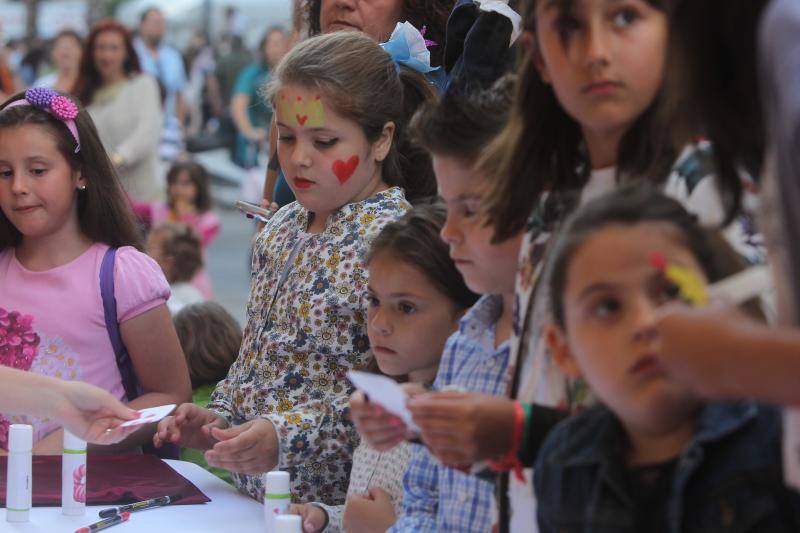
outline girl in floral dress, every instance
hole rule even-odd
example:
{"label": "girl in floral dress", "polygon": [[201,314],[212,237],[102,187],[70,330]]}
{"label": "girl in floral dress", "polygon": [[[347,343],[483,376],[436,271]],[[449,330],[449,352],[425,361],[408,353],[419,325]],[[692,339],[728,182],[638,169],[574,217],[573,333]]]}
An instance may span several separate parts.
{"label": "girl in floral dress", "polygon": [[[312,38],[293,49],[280,64],[267,91],[277,113],[279,159],[297,199],[274,215],[256,240],[252,265],[253,276],[242,348],[226,379],[218,384],[207,410],[184,403],[173,416],[161,421],[155,443],[172,442],[204,451],[210,465],[232,470],[236,487],[256,498],[263,497],[262,473],[277,467],[291,472],[294,501],[342,504],[347,491],[352,454],[360,440],[347,415],[347,401],[352,389],[345,376],[350,369],[364,369],[373,361],[367,334],[367,275],[364,257],[371,241],[387,223],[400,217],[411,205],[406,201],[434,188],[429,158],[410,150],[404,129],[406,116],[436,93],[420,73],[395,62],[388,52],[362,34],[339,33]],[[426,58],[411,63],[418,68]]]}

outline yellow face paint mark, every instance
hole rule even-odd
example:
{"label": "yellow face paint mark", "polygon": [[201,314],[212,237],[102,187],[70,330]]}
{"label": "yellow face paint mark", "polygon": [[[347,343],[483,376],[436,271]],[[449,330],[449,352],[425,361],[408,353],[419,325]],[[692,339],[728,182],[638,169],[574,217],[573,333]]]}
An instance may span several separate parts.
{"label": "yellow face paint mark", "polygon": [[283,94],[279,96],[278,107],[278,111],[282,119],[288,126],[299,127],[321,128],[325,126],[325,116],[324,107],[320,96],[315,96],[312,100],[308,101],[299,96],[292,98]]}

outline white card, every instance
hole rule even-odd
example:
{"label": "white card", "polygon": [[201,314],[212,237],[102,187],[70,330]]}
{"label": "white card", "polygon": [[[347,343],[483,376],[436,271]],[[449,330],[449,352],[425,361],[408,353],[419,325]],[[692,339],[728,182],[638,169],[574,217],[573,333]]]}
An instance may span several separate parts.
{"label": "white card", "polygon": [[361,391],[367,395],[370,401],[379,404],[391,413],[401,418],[411,431],[419,432],[419,428],[413,422],[411,413],[406,406],[408,396],[398,383],[386,376],[358,371],[349,371],[348,376],[349,380]]}
{"label": "white card", "polygon": [[175,409],[176,405],[174,404],[170,404],[168,405],[160,406],[142,409],[138,411],[140,416],[136,419],[125,422],[118,427],[128,427],[141,425],[156,422],[168,415]]}

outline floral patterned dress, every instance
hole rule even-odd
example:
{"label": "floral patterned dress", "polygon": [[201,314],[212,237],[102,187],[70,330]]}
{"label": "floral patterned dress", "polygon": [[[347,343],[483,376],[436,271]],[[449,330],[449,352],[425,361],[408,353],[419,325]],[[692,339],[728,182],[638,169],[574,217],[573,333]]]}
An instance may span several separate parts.
{"label": "floral patterned dress", "polygon": [[[311,235],[305,231],[309,220],[309,212],[296,202],[286,206],[273,217],[256,240],[252,264],[253,277],[247,311],[248,318],[240,353],[225,379],[215,388],[209,408],[236,425],[258,417],[271,421],[277,430],[279,443],[278,468],[291,472],[293,499],[298,502],[321,502],[333,505],[343,504],[347,490],[353,452],[359,443],[359,438],[347,415],[347,404],[352,388],[346,377],[348,370],[365,368],[373,360],[368,340],[366,315],[367,273],[363,259],[371,241],[386,224],[402,216],[410,207],[400,188],[390,188],[360,202],[346,205],[330,216],[323,232]],[[258,499],[263,497],[263,477],[234,474],[234,482],[239,489]]]}

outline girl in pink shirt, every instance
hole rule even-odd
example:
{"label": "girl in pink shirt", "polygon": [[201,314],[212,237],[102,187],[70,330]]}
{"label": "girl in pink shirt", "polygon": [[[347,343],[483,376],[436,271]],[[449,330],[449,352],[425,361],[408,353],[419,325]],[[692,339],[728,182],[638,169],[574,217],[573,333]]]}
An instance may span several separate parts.
{"label": "girl in pink shirt", "polygon": [[[130,407],[139,408],[187,401],[191,393],[186,365],[165,304],[169,296],[169,288],[157,264],[140,251],[140,234],[121,187],[89,115],[70,98],[48,89],[31,89],[10,99],[0,107],[0,364],[63,379],[88,382],[109,391],[118,399],[127,400],[106,322],[100,288],[100,266],[109,247],[117,250],[113,265],[113,290],[116,301],[116,322],[142,393],[130,402]],[[7,447],[7,425],[20,421],[34,424],[36,453],[60,453],[63,442],[58,423],[50,419],[0,415],[0,447]],[[150,439],[154,429],[147,426],[124,441],[122,448],[132,448]]]}
{"label": "girl in pink shirt", "polygon": [[[153,228],[165,222],[180,222],[192,228],[200,239],[205,259],[206,251],[214,239],[218,236],[220,229],[220,220],[211,209],[211,198],[206,169],[196,162],[183,161],[174,163],[167,174],[167,203],[134,203],[134,211]],[[190,282],[207,299],[214,299],[211,280],[205,269],[201,268]]]}

